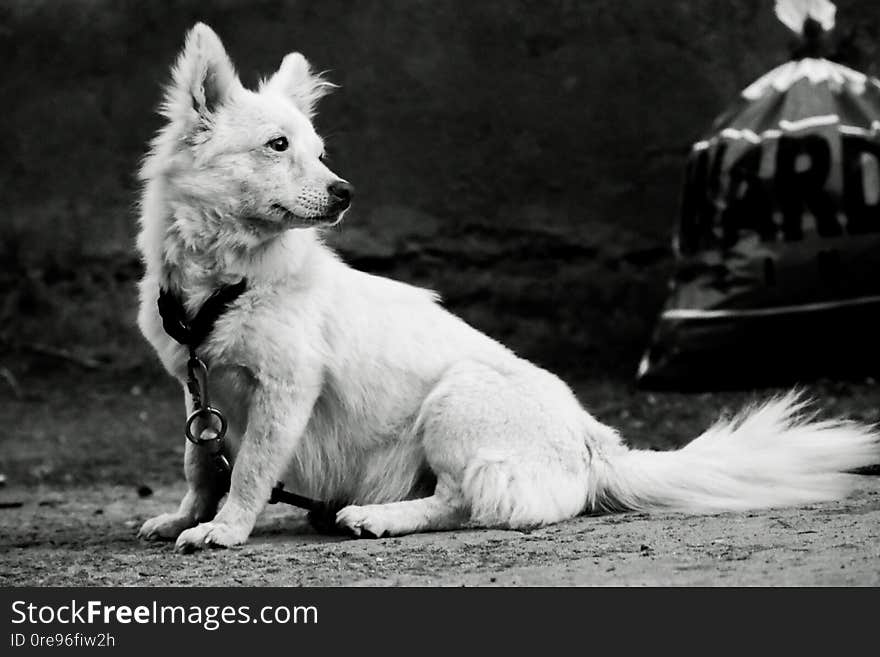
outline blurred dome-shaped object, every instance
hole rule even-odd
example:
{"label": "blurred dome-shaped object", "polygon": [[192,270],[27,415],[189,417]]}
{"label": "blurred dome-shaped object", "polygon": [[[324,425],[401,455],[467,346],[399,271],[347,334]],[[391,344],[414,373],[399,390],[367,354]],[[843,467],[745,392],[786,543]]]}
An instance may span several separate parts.
{"label": "blurred dome-shaped object", "polygon": [[716,120],[710,133],[693,145],[687,163],[679,226],[675,241],[676,269],[668,300],[638,372],[639,381],[648,386],[708,387],[752,385],[813,377],[877,373],[880,326],[880,81],[822,57],[826,32],[833,26],[834,6],[825,0],[779,0],[776,15],[803,38],[793,58],[745,88],[735,103]]}

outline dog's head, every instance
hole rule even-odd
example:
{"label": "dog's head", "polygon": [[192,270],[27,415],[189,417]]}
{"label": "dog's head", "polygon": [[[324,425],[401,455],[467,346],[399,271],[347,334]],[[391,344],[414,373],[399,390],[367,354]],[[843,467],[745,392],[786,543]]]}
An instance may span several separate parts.
{"label": "dog's head", "polygon": [[278,71],[253,91],[243,87],[218,36],[208,26],[199,23],[190,31],[173,71],[173,76],[162,110],[169,122],[159,135],[141,173],[147,181],[162,176],[167,194],[181,205],[194,209],[192,222],[207,221],[223,223],[224,232],[239,232],[243,244],[257,242],[291,228],[306,228],[337,223],[350,204],[354,188],[328,168],[324,161],[324,144],[311,123],[317,101],[335,86],[314,73],[301,53],[291,53],[284,58]]}

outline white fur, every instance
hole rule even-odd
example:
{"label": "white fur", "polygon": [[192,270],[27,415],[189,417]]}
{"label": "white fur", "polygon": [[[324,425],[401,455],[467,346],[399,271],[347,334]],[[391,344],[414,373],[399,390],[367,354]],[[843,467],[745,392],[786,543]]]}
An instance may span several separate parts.
{"label": "white fur", "polygon": [[[147,521],[140,533],[147,538],[176,538],[179,550],[245,541],[276,480],[283,477],[289,488],[313,497],[351,500],[336,520],[356,534],[396,534],[466,525],[528,527],[559,521],[589,510],[667,509],[701,513],[835,499],[849,491],[854,478],[841,472],[880,461],[876,433],[848,423],[800,421],[803,404],[792,397],[775,401],[745,417],[716,426],[682,450],[666,453],[628,451],[614,430],[591,418],[562,380],[519,357],[441,308],[434,293],[348,268],[322,243],[318,226],[339,220],[320,198],[329,183],[340,179],[318,160],[324,146],[308,119],[328,84],[314,75],[301,55],[288,55],[277,73],[256,93],[241,88],[217,36],[200,24],[187,37],[163,110],[168,120],[144,163],[140,247],[147,271],[140,285],[139,325],[170,373],[184,381],[186,351],[163,332],[155,303],[161,285],[179,290],[192,313],[217,286],[247,277],[248,289],[221,318],[200,353],[210,365],[213,400],[231,419],[227,450],[234,463],[229,497],[218,514],[217,505],[225,491],[203,449],[187,444],[185,467],[189,490],[177,511]],[[264,142],[281,132],[290,140],[290,150],[280,155],[268,152]],[[271,207],[278,200],[293,211],[280,217]],[[437,478],[434,489],[422,490],[426,476]],[[319,198],[312,214],[301,198]]]}
{"label": "white fur", "polygon": [[625,451],[596,472],[597,489],[593,506],[641,510],[663,509],[696,513],[706,513],[801,504],[838,499],[846,495],[857,484],[858,476],[846,472],[878,462],[878,444],[876,432],[864,426],[838,420],[814,421],[812,414],[804,414],[808,403],[792,393],[742,413],[731,421],[720,422],[680,450],[666,453]]}

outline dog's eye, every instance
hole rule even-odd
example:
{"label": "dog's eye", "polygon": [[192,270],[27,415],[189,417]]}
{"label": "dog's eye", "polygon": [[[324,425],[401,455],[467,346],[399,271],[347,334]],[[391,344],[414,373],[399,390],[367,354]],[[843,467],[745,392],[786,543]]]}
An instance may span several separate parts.
{"label": "dog's eye", "polygon": [[271,140],[265,144],[272,149],[278,152],[282,152],[287,150],[289,145],[287,138],[282,136]]}
{"label": "dog's eye", "polygon": [[319,157],[319,159],[321,162],[326,164],[328,160],[327,154],[325,153],[321,153]]}

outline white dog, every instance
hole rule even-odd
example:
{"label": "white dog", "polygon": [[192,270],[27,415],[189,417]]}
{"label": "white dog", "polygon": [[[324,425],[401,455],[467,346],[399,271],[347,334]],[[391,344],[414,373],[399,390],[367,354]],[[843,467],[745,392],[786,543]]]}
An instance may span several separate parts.
{"label": "white dog", "polygon": [[139,326],[173,376],[185,382],[187,351],[165,333],[156,305],[161,288],[174,291],[193,315],[218,287],[247,279],[246,289],[220,318],[198,353],[210,366],[210,386],[215,404],[228,416],[230,431],[223,448],[233,465],[227,501],[216,511],[228,484],[218,475],[209,450],[187,442],[185,468],[188,490],[178,510],[146,521],[139,533],[147,539],[176,539],[178,550],[241,544],[246,540],[277,479],[304,495],[351,502],[336,515],[337,525],[357,535],[382,536],[466,526],[524,528],[552,523],[595,510],[669,510],[705,513],[831,500],[847,494],[857,477],[845,471],[880,462],[880,442],[871,429],[842,421],[814,421],[801,416],[805,406],[794,396],[772,401],[728,423],[720,423],[682,449],[672,452],[630,451],[615,432],[589,415],[563,381],[521,358],[443,309],[432,292],[351,269],[320,241],[320,228],[338,222],[349,204],[353,188],[322,163],[323,143],[311,124],[316,102],[332,88],[297,52],[285,57],[278,71],[255,92],[243,88],[217,35],[200,23],[188,35],[162,109],[169,122],[156,137],[142,170],[144,186],[139,243],[147,271],[140,285]]}

